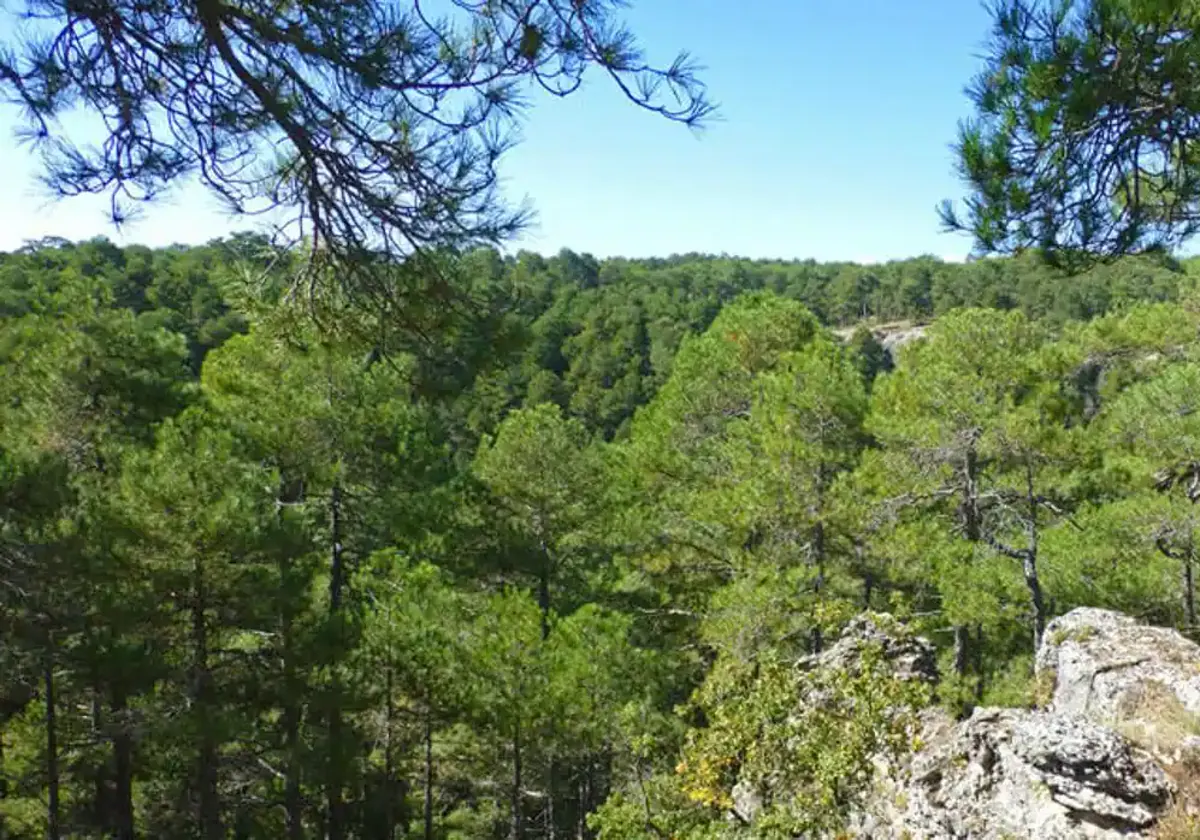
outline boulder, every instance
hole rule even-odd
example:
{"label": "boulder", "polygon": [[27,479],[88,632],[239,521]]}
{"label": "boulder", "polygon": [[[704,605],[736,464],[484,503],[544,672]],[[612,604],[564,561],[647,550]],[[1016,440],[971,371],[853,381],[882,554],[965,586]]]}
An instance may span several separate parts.
{"label": "boulder", "polygon": [[1121,613],[1082,607],[1050,622],[1035,662],[1039,683],[1047,687],[1049,711],[1083,716],[1126,735],[1165,762],[1176,763],[1184,759],[1184,753],[1196,754],[1200,732],[1200,647],[1173,630],[1144,625]]}
{"label": "boulder", "polygon": [[880,840],[1006,840],[1044,838],[1063,840],[1112,840],[1154,836],[1154,825],[1170,807],[1175,787],[1160,767],[1118,734],[1080,716],[1039,713],[1013,709],[979,709],[966,721],[956,724],[935,710],[926,715],[921,748],[900,767],[883,768],[867,806],[852,822],[852,836]]}

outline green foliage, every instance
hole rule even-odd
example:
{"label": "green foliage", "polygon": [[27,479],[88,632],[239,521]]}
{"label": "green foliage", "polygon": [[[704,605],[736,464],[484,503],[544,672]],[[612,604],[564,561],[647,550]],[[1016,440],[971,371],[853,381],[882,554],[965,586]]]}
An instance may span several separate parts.
{"label": "green foliage", "polygon": [[1200,7],[1190,0],[1069,0],[1044,4],[1037,0],[1003,0],[993,6],[993,28],[985,65],[968,90],[977,113],[962,127],[957,147],[959,171],[968,189],[965,217],[960,219],[948,204],[943,214],[950,227],[969,230],[981,252],[1012,252],[1030,248],[1051,250],[1056,256],[1081,261],[1174,245],[1194,234],[1200,182],[1191,151],[1195,142],[1194,103],[1179,101],[1177,91],[1195,89],[1196,45],[1190,36],[1200,21]]}
{"label": "green foliage", "polygon": [[[874,778],[873,759],[883,754],[898,755],[911,748],[913,713],[928,702],[928,690],[920,684],[893,678],[877,649],[866,649],[855,671],[807,670],[768,654],[750,663],[722,656],[682,713],[703,715],[707,725],[691,730],[673,776],[656,778],[639,821],[632,813],[627,797],[616,797],[597,813],[595,822],[602,838],[642,837],[647,823],[666,835],[687,838],[743,836],[733,825],[753,819],[753,837],[782,837],[837,831]],[[738,813],[738,797],[754,797],[760,804],[760,813]]]}
{"label": "green foliage", "polygon": [[[498,313],[478,335],[448,319],[427,342],[363,341],[370,329],[315,330],[279,293],[270,271],[257,291],[230,278],[261,245],[239,238],[202,249],[155,251],[46,243],[0,260],[0,297],[14,309],[0,327],[0,613],[4,630],[0,832],[46,836],[331,837],[417,836],[471,838],[563,836],[729,838],[835,831],[866,789],[879,751],[908,748],[910,712],[928,698],[886,674],[874,653],[846,674],[824,674],[806,666],[861,610],[886,609],[938,646],[939,701],[962,714],[979,702],[1030,706],[1045,699],[1030,671],[1036,634],[1046,618],[1086,603],[1189,629],[1194,622],[1196,307],[1173,302],[1182,268],[1144,258],[1105,268],[1067,293],[1046,294],[1057,275],[1031,258],[948,266],[926,259],[875,268],[866,280],[853,268],[685,257],[642,262],[475,251],[447,262]],[[897,307],[919,320],[961,302],[885,354],[881,314]],[[865,310],[876,322],[833,332],[819,318]],[[203,325],[228,316],[241,326],[227,334]],[[730,814],[757,798],[756,813]]]}
{"label": "green foliage", "polygon": [[[212,3],[191,9],[163,0],[118,0],[92,10],[86,22],[66,5],[30,3],[28,11],[40,21],[38,33],[8,32],[0,48],[0,88],[23,108],[23,127],[42,152],[46,182],[62,195],[107,194],[116,223],[193,174],[234,214],[276,213],[283,228],[305,239],[312,270],[306,277],[385,309],[401,300],[414,307],[454,308],[412,268],[440,250],[499,243],[522,228],[528,213],[508,206],[498,194],[496,161],[510,146],[527,85],[564,97],[577,91],[590,68],[610,77],[629,101],[668,119],[696,126],[714,108],[686,53],[661,68],[647,59],[615,2],[457,5],[434,17],[418,5],[394,8],[369,0],[302,0],[247,9]],[[78,109],[103,125],[99,143],[69,128],[58,118]]]}

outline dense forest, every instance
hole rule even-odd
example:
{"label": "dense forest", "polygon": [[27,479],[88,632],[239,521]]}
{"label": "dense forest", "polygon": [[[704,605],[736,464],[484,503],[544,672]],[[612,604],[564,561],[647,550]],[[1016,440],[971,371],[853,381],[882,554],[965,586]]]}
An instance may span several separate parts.
{"label": "dense forest", "polygon": [[[856,701],[854,716],[789,706],[809,674],[790,668],[865,609],[889,612],[938,644],[946,680],[936,701],[955,709],[1037,703],[1031,657],[1048,618],[1081,604],[1107,606],[1194,633],[1200,429],[1200,301],[1192,263],[1145,253],[1069,276],[1030,255],[950,264],[928,258],[871,266],[690,256],[630,261],[475,250],[442,265],[486,319],[401,348],[380,346],[367,331],[322,331],[274,277],[287,271],[264,241],[250,234],[191,248],[119,248],[107,241],[43,241],[0,258],[0,664],[0,837],[390,838],[737,837],[750,830],[731,817],[735,781],[788,789],[755,824],[758,837],[837,829],[890,735],[886,709],[930,700],[870,669],[819,688]],[[926,325],[922,338],[884,349],[895,323]]]}

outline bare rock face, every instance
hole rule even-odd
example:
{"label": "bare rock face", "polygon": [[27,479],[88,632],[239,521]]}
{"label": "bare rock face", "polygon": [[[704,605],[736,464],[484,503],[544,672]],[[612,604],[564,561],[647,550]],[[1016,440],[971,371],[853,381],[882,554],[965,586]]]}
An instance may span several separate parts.
{"label": "bare rock face", "polygon": [[1050,711],[1082,715],[1124,734],[1163,761],[1175,763],[1196,753],[1200,734],[1200,647],[1173,630],[1143,625],[1120,613],[1082,607],[1056,619],[1048,625],[1036,662],[1039,681],[1053,687],[1049,705]]}
{"label": "bare rock face", "polygon": [[1012,709],[978,709],[970,719],[956,725],[933,713],[926,722],[925,734],[932,738],[903,768],[893,768],[880,778],[870,809],[855,821],[856,837],[884,840],[1010,840],[1014,838],[1060,838],[1064,840],[1094,840],[1153,836],[1153,826],[1170,805],[1174,788],[1166,773],[1119,735],[1078,716],[1042,714]]}
{"label": "bare rock face", "polygon": [[1044,710],[978,708],[968,720],[955,722],[938,708],[925,711],[916,750],[895,766],[881,765],[865,808],[853,818],[851,836],[881,840],[1013,840],[1020,839],[1103,840],[1195,836],[1167,826],[1195,813],[1200,783],[1200,647],[1172,630],[1147,626],[1119,613],[1095,609],[1078,609],[1051,622],[1037,657],[1037,680],[1048,701]]}

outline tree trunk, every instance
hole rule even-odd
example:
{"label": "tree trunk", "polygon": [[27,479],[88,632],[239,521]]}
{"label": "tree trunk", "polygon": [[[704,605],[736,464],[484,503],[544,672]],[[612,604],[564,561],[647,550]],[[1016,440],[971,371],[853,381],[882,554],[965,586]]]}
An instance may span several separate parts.
{"label": "tree trunk", "polygon": [[865,562],[865,548],[861,540],[855,540],[854,546],[855,560],[857,567],[862,572],[862,587],[863,609],[870,610],[876,582],[874,574]]}
{"label": "tree trunk", "polygon": [[549,617],[551,606],[551,579],[553,567],[553,560],[550,552],[543,539],[540,544],[543,560],[538,583],[538,601],[541,619],[541,637],[543,641],[548,638],[550,632]]}
{"label": "tree trunk", "polygon": [[433,760],[433,717],[431,708],[427,705],[426,711],[424,741],[424,764],[423,785],[424,789],[423,804],[424,840],[434,840],[433,797],[434,769]]}
{"label": "tree trunk", "polygon": [[[9,790],[5,764],[4,741],[4,730],[0,727],[0,806],[4,805],[5,801],[8,797]],[[0,807],[0,838],[6,838],[9,836],[5,819],[3,813],[4,809]]]}
{"label": "tree trunk", "polygon": [[[283,712],[284,746],[286,753],[285,788],[284,797],[287,840],[304,840],[304,810],[301,784],[300,725],[300,712],[296,696],[293,692],[297,689],[290,652],[285,650],[285,683],[287,695]],[[285,649],[291,641],[285,640]]]}
{"label": "tree trunk", "polygon": [[[812,537],[813,545],[813,557],[815,568],[814,593],[818,606],[823,595],[826,552],[825,529],[823,519],[818,518],[814,525]],[[820,626],[813,626],[811,633],[810,645],[813,654],[819,654],[823,647],[823,640]]]}
{"label": "tree trunk", "polygon": [[[92,767],[93,801],[93,815],[94,825],[98,832],[107,835],[111,832],[115,832],[115,822],[110,801],[107,773],[104,761],[100,760]],[[91,692],[91,740],[97,747],[97,753],[100,754],[99,745],[106,740],[104,714],[104,698],[99,674],[93,668]]]}
{"label": "tree trunk", "polygon": [[1046,624],[1046,609],[1037,569],[1036,550],[1031,548],[1023,561],[1023,568],[1026,585],[1029,591],[1034,614],[1033,642],[1035,654],[1040,648]]}
{"label": "tree trunk", "polygon": [[974,669],[977,676],[975,687],[975,700],[981,703],[985,689],[984,668],[985,635],[981,624],[977,624],[976,628],[974,650]]}
{"label": "tree trunk", "polygon": [[331,569],[329,589],[330,599],[330,612],[336,614],[340,612],[342,604],[344,584],[344,557],[342,541],[342,488],[336,483],[331,489],[330,500],[331,554]]}
{"label": "tree trunk", "polygon": [[555,792],[555,779],[556,769],[554,756],[551,755],[547,768],[546,793],[547,798],[546,819],[546,828],[545,835],[548,840],[556,840],[556,825]]}
{"label": "tree trunk", "polygon": [[[280,633],[284,692],[282,716],[285,755],[284,792],[285,829],[288,840],[304,840],[304,806],[302,786],[302,741],[301,737],[302,715],[299,699],[304,692],[297,675],[295,648],[293,607],[287,600],[291,570],[291,559],[285,551],[278,555],[277,570],[279,575],[281,598],[278,618]],[[286,476],[281,475],[277,495],[277,524],[281,531],[285,528],[284,510],[286,505],[300,502],[304,497],[303,482],[289,482]]]}
{"label": "tree trunk", "polygon": [[44,703],[45,713],[47,795],[47,840],[61,840],[60,814],[60,779],[55,688],[52,653],[47,652],[43,670]]}
{"label": "tree trunk", "polygon": [[134,746],[130,726],[128,702],[124,688],[119,685],[113,691],[112,704],[114,733],[113,738],[114,792],[113,799],[115,840],[132,840],[136,837],[133,798]]}
{"label": "tree trunk", "polygon": [[1182,564],[1184,601],[1185,614],[1189,634],[1196,632],[1197,626],[1194,579],[1194,564],[1195,546],[1190,535],[1188,543],[1183,553],[1183,560]]}
{"label": "tree trunk", "polygon": [[[396,824],[395,809],[395,800],[398,787],[395,782],[396,772],[394,746],[395,711],[394,696],[395,673],[393,652],[389,641],[386,664],[385,695],[384,767],[385,779],[385,793],[386,799],[384,807],[385,832],[384,836],[390,840],[394,837]],[[390,626],[391,618],[389,612],[388,620]]]}
{"label": "tree trunk", "polygon": [[1034,482],[1032,465],[1027,465],[1027,498],[1028,506],[1027,545],[1023,560],[1023,571],[1026,585],[1029,591],[1034,614],[1033,639],[1035,656],[1040,647],[1046,624],[1046,609],[1037,566],[1038,554],[1038,518],[1039,506],[1034,490]]}
{"label": "tree trunk", "polygon": [[982,532],[978,499],[978,455],[973,445],[967,451],[965,459],[964,472],[965,483],[962,514],[965,540],[975,543],[982,539]]}
{"label": "tree trunk", "polygon": [[525,832],[522,799],[522,747],[520,722],[514,725],[513,740],[513,774],[511,796],[511,835],[510,840],[524,840]]}
{"label": "tree trunk", "polygon": [[[344,797],[343,748],[343,722],[340,678],[335,664],[333,670],[328,725],[329,751],[327,777],[327,840],[346,840],[346,818]],[[344,643],[342,621],[342,606],[345,572],[342,539],[342,489],[336,482],[331,490],[330,505],[331,540],[330,613],[336,632],[336,638],[339,648]]]}
{"label": "tree trunk", "polygon": [[214,732],[215,724],[213,717],[215,694],[208,656],[209,644],[207,629],[207,591],[201,560],[197,557],[193,565],[192,639],[193,643],[193,682],[192,693],[199,724],[197,752],[198,823],[202,840],[224,840],[218,787],[218,772],[219,751]]}
{"label": "tree trunk", "polygon": [[[964,466],[964,483],[961,515],[964,537],[968,542],[977,543],[982,539],[982,533],[978,500],[978,456],[975,448],[972,444],[966,451]],[[960,677],[965,676],[971,663],[970,630],[966,625],[955,626],[955,642],[954,663],[955,671]]]}
{"label": "tree trunk", "polygon": [[956,625],[954,629],[954,668],[956,675],[965,676],[968,668],[971,647],[970,642],[970,631],[967,625]]}
{"label": "tree trunk", "polygon": [[590,796],[589,792],[592,770],[592,759],[589,755],[585,764],[584,770],[580,775],[578,783],[578,807],[576,817],[576,840],[586,840],[587,832],[587,826],[586,817],[590,809]]}

